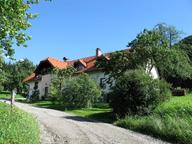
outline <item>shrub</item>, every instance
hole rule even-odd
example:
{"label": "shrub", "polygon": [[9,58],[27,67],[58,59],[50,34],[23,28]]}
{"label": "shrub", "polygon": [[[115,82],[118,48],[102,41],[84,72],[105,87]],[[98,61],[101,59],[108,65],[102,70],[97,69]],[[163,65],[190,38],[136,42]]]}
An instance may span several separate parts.
{"label": "shrub", "polygon": [[32,92],[31,99],[29,100],[34,101],[40,100],[39,99],[39,94],[40,94],[39,90],[35,90]]}
{"label": "shrub", "polygon": [[63,102],[66,107],[91,107],[92,105],[97,99],[101,94],[101,90],[100,89],[97,85],[95,81],[90,78],[87,74],[83,74],[81,75],[76,77],[69,80],[64,83],[64,87],[62,93],[62,98]]}
{"label": "shrub", "polygon": [[52,102],[53,103],[58,102],[60,103],[62,96],[62,89],[64,84],[67,79],[71,78],[71,77],[76,70],[74,67],[69,67],[66,69],[54,69],[52,72],[53,75],[54,73],[54,78],[53,76],[51,81],[50,88],[50,98]]}
{"label": "shrub", "polygon": [[161,139],[180,144],[192,144],[192,120],[191,116],[192,110],[192,96],[187,96],[185,97],[172,97],[170,100],[163,103],[158,106],[153,112],[150,116],[128,116],[115,122],[116,125],[136,131],[148,134]]}
{"label": "shrub", "polygon": [[30,98],[31,101],[34,101],[39,100],[39,96],[40,92],[38,88],[38,82],[35,82],[34,86],[31,97]]}
{"label": "shrub", "polygon": [[59,101],[60,97],[60,84],[57,79],[52,79],[50,86],[50,100],[51,100],[54,105],[56,101]]}
{"label": "shrub", "polygon": [[155,80],[144,71],[144,70],[139,69],[137,70],[131,70],[127,72],[123,75],[117,79],[115,86],[112,89],[112,91],[110,95],[110,103],[113,109],[114,113],[121,117],[125,116],[126,114],[131,115],[144,115],[148,114],[161,102],[165,100],[166,100],[169,95],[170,92],[167,84],[163,81]]}

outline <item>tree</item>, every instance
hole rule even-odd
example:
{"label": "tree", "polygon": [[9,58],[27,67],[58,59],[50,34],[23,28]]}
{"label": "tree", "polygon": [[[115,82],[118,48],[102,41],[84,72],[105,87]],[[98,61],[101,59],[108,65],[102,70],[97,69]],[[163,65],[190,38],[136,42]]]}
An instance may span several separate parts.
{"label": "tree", "polygon": [[169,45],[169,49],[170,48],[176,43],[180,41],[182,32],[177,30],[174,26],[170,26],[165,23],[159,23],[161,24],[157,24],[154,28],[154,30],[159,32],[162,37],[162,42],[165,41],[167,41]]}
{"label": "tree", "polygon": [[[180,50],[181,52],[182,50],[184,54],[185,53],[186,56],[184,57],[189,58],[189,63],[192,67],[192,36],[189,36],[185,38],[180,41],[181,42],[176,43],[173,47]],[[168,82],[171,83],[173,87],[178,87],[187,88],[191,89],[192,87],[192,77],[183,78],[178,76],[178,77],[169,76],[167,79]],[[181,64],[185,65],[185,63],[183,63]],[[190,65],[189,68],[190,70]],[[181,61],[182,63],[182,60]]]}
{"label": "tree", "polygon": [[108,73],[110,77],[117,78],[125,72],[126,70],[131,69],[135,69],[139,67],[144,67],[142,68],[149,70],[146,72],[150,72],[150,71],[154,66],[158,68],[160,76],[160,78],[166,79],[168,76],[172,75],[173,77],[177,77],[186,78],[191,77],[192,68],[189,62],[189,59],[187,55],[183,51],[176,48],[175,47],[169,48],[169,41],[161,31],[155,29],[149,30],[145,29],[142,33],[138,34],[136,38],[128,44],[129,49],[124,51],[116,52],[111,54],[111,58],[112,59],[108,60],[104,58],[102,59],[97,61],[97,66],[100,67],[107,69],[106,75]]}
{"label": "tree", "polygon": [[34,18],[37,16],[35,15],[34,15],[28,11],[30,8],[31,4],[37,4],[39,0],[1,0],[0,3],[0,48],[1,54],[5,54],[7,56],[13,56],[14,52],[14,50],[11,46],[15,43],[14,42],[19,46],[21,45],[26,46],[25,42],[30,39],[30,36],[28,36],[23,32],[28,29],[31,25],[29,22],[29,20]]}
{"label": "tree", "polygon": [[99,97],[100,95],[101,97],[101,91],[99,87],[94,80],[91,79],[88,74],[81,74],[81,75],[74,77],[66,81],[62,90],[62,101],[63,103],[66,108],[71,107],[83,108],[87,107],[91,107],[94,102],[96,102]]}
{"label": "tree", "polygon": [[64,83],[65,85],[65,80],[71,78],[71,77],[75,71],[76,71],[74,67],[69,67],[66,69],[54,69],[53,71],[53,75],[54,75],[51,81],[50,90],[50,94],[53,102],[54,102],[61,99],[62,95],[62,90]]}
{"label": "tree", "polygon": [[[29,12],[29,10],[33,4],[38,4],[39,2],[39,0],[0,0],[0,70],[1,69],[4,58],[4,56],[10,57],[12,59],[15,52],[12,46],[15,44],[18,46],[22,46],[26,47],[26,41],[31,39],[32,38],[25,33],[25,32],[31,25],[29,21],[29,20],[34,19],[37,15],[38,14],[33,14]],[[44,0],[47,1],[52,1],[50,0]],[[4,73],[2,70],[1,73]],[[2,84],[2,79],[1,82]]]}
{"label": "tree", "polygon": [[33,63],[29,60],[28,59],[24,59],[24,60],[16,62],[17,63],[4,63],[3,66],[3,70],[5,74],[5,81],[3,83],[4,89],[10,91],[14,89],[15,88],[17,88],[17,92],[19,93],[26,92],[27,90],[27,85],[22,82],[24,78],[31,74],[35,69],[35,67]]}
{"label": "tree", "polygon": [[177,44],[175,46],[179,48],[180,49],[182,49],[185,53],[186,51],[186,53],[188,56],[190,60],[190,61],[192,65],[192,36],[187,36],[189,37],[186,37],[183,39]]}
{"label": "tree", "polygon": [[162,41],[162,39],[165,39],[164,35],[162,35],[159,31],[153,30],[144,30],[143,33],[139,34],[136,39],[129,43],[129,47],[131,47],[133,52],[130,52],[130,61],[136,65],[139,65],[145,68],[145,70],[147,66],[149,70],[150,69],[154,66],[158,68],[160,76],[160,77],[165,79],[170,76],[176,77],[187,78],[191,77],[192,72],[192,68],[189,62],[189,59],[185,52],[175,47],[169,48],[169,41],[167,40]]}
{"label": "tree", "polygon": [[112,91],[110,94],[110,105],[112,106],[113,110],[114,113],[121,117],[123,117],[126,115],[144,115],[148,114],[160,103],[164,101],[169,98],[170,94],[170,91],[168,85],[163,81],[158,80],[154,80],[152,77],[145,73],[145,70],[141,69],[138,69],[134,70],[130,70],[125,73],[117,79],[115,86],[112,87]]}

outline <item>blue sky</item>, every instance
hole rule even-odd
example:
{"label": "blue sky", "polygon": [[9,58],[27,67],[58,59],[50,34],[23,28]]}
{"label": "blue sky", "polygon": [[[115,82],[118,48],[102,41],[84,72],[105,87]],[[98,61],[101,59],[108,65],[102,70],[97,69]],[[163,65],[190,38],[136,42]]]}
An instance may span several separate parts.
{"label": "blue sky", "polygon": [[65,56],[71,59],[77,59],[83,57],[94,55],[97,47],[101,48],[103,52],[108,52],[123,49],[125,48],[129,41],[133,40],[139,32],[140,32],[145,28],[153,28],[156,24],[164,22],[170,25],[174,25],[178,30],[182,30],[185,34],[184,37],[192,34],[192,0],[52,0],[52,2],[42,2],[38,5],[32,6],[31,11],[40,14],[38,18],[32,21],[32,27],[26,32],[32,36],[32,41],[27,42],[28,46],[27,48],[15,47],[16,52],[15,57],[17,59],[28,58],[36,64],[38,64],[40,60],[44,59],[49,56],[61,59]]}

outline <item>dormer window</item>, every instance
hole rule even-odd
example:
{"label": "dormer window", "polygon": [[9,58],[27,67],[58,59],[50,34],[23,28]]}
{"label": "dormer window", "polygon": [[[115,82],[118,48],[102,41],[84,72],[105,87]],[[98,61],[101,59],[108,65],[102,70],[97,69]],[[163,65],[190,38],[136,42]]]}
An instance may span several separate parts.
{"label": "dormer window", "polygon": [[78,61],[74,63],[74,68],[78,71],[82,70],[82,69],[86,68],[86,63],[82,60],[78,60]]}

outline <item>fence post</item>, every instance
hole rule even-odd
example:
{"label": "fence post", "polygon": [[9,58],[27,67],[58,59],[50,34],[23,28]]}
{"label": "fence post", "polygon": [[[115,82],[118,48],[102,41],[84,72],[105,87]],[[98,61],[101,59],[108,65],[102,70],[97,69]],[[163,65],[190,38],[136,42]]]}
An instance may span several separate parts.
{"label": "fence post", "polygon": [[11,109],[13,107],[15,100],[16,93],[15,89],[13,89],[11,95]]}

